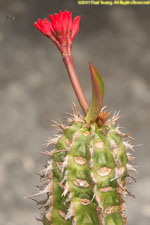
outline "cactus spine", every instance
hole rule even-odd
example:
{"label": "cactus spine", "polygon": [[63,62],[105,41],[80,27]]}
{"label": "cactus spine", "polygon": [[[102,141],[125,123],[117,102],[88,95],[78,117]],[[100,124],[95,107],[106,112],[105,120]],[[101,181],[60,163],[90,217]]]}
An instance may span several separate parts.
{"label": "cactus spine", "polygon": [[[72,54],[72,41],[79,29],[79,23],[80,17],[76,17],[72,23],[71,13],[66,10],[63,14],[60,10],[60,14],[50,15],[51,23],[47,19],[39,20],[34,24],[42,33],[53,41],[60,51],[65,65],[85,117],[82,117],[75,105],[74,110],[68,119],[68,125],[65,126],[59,122],[55,122],[61,131],[55,138],[48,140],[47,145],[48,149],[42,153],[49,157],[49,159],[45,169],[40,172],[41,181],[48,181],[39,188],[39,192],[33,195],[28,197],[33,199],[43,210],[42,216],[38,219],[45,225],[122,225],[126,224],[125,204],[125,197],[128,195],[135,197],[127,190],[126,185],[129,177],[134,181],[136,180],[129,175],[129,170],[137,171],[132,167],[130,163],[134,158],[129,151],[132,151],[134,146],[129,143],[130,135],[121,132],[119,126],[115,127],[115,122],[119,117],[119,113],[115,113],[112,117],[108,119],[110,113],[105,112],[102,107],[104,92],[104,85],[103,80],[94,66],[90,64],[92,87],[92,99],[90,107],[89,107],[78,79],[74,66]],[[33,198],[43,194],[45,195],[45,199],[41,201]]]}

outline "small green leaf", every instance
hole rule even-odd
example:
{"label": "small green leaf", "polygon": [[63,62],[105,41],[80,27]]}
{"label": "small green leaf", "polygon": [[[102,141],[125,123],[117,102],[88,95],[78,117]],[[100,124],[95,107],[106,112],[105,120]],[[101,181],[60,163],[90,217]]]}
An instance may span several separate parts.
{"label": "small green leaf", "polygon": [[92,68],[92,70],[94,73],[96,77],[98,83],[101,90],[102,98],[104,95],[104,83],[102,78],[99,73],[94,66],[90,63],[90,68]]}
{"label": "small green leaf", "polygon": [[98,118],[100,111],[102,107],[103,102],[104,90],[104,83],[98,72],[94,66],[91,63],[89,64],[91,73],[92,89],[92,99],[90,107],[88,112],[86,116],[87,123],[88,122],[94,122]]}

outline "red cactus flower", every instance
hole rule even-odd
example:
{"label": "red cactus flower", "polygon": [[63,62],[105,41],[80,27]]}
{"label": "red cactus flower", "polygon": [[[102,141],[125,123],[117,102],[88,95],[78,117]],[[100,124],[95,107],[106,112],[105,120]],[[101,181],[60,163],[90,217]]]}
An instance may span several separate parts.
{"label": "red cactus flower", "polygon": [[54,17],[53,15],[49,15],[49,17],[51,21],[45,18],[44,20],[38,19],[34,24],[35,27],[40,30],[42,34],[43,34],[52,40],[57,46],[61,51],[62,49],[62,47],[67,47],[71,48],[72,44],[72,42],[76,34],[78,33],[79,29],[80,16],[75,17],[73,21],[72,20],[72,13],[66,10],[66,11],[54,14]]}

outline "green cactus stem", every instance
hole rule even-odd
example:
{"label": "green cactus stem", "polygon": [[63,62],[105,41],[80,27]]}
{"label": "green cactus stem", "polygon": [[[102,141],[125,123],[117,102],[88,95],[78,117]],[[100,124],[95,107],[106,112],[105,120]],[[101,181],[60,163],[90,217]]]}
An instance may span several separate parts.
{"label": "green cactus stem", "polygon": [[128,150],[133,150],[133,146],[126,141],[126,137],[130,138],[127,134],[123,134],[114,124],[119,115],[115,115],[106,122],[100,129],[96,122],[89,125],[77,110],[76,113],[69,120],[69,125],[65,127],[60,123],[56,123],[63,133],[56,138],[48,140],[47,145],[55,147],[53,150],[42,152],[49,157],[48,163],[45,169],[40,174],[42,180],[47,180],[48,182],[44,187],[42,186],[37,194],[28,197],[32,198],[42,194],[47,195],[44,202],[37,201],[41,206],[44,209],[42,217],[40,219],[44,225],[100,225],[123,225],[126,223],[125,208],[125,197],[128,195],[135,197],[127,190],[126,185],[129,174],[129,170],[136,170],[129,163],[132,158],[131,154],[128,153]]}

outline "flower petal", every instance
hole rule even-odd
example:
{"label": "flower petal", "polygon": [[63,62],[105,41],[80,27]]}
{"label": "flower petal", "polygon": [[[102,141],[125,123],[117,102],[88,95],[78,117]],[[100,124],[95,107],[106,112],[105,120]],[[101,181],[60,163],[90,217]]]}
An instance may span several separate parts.
{"label": "flower petal", "polygon": [[81,17],[82,16],[78,16],[74,18],[72,26],[72,32],[71,39],[72,41],[78,32],[79,30],[79,24]]}
{"label": "flower petal", "polygon": [[50,15],[49,16],[49,17],[51,21],[53,29],[55,30],[55,18],[52,14]]}
{"label": "flower petal", "polygon": [[72,30],[72,13],[70,11],[68,14],[68,31]]}
{"label": "flower petal", "polygon": [[63,14],[63,26],[64,34],[66,34],[68,27],[68,12],[66,9],[65,12]]}

